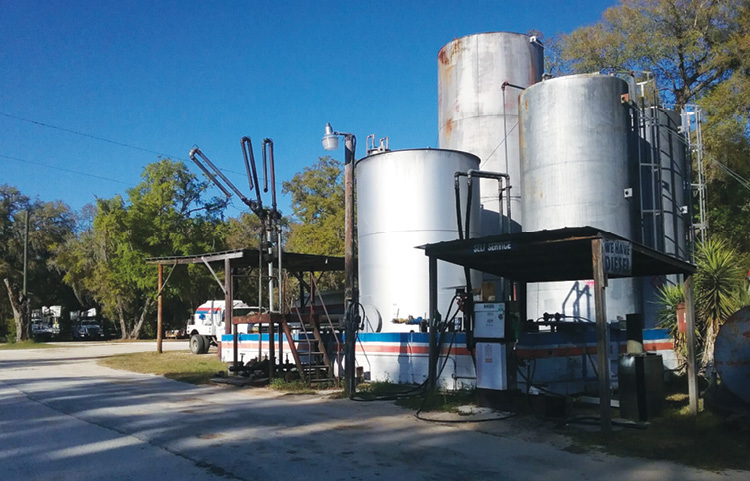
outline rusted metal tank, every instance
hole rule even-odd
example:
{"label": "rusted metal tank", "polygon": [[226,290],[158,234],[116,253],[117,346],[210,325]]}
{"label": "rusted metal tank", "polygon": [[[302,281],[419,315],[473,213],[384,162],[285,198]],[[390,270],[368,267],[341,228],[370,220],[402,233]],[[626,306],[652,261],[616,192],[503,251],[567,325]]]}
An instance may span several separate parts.
{"label": "rusted metal tank", "polygon": [[[543,72],[543,46],[532,36],[506,32],[493,32],[465,36],[448,43],[438,52],[438,92],[439,148],[471,152],[481,159],[480,170],[510,174],[512,219],[516,231],[520,230],[522,215],[520,206],[521,186],[521,173],[519,157],[518,116],[518,97],[521,90],[541,80]],[[498,234],[504,222],[499,217],[503,211],[497,195],[497,183],[492,180],[481,180],[481,201],[485,210],[482,221],[484,235]]]}
{"label": "rusted metal tank", "polygon": [[715,366],[724,385],[733,393],[750,404],[750,307],[745,307],[729,317],[721,327],[715,343]]}

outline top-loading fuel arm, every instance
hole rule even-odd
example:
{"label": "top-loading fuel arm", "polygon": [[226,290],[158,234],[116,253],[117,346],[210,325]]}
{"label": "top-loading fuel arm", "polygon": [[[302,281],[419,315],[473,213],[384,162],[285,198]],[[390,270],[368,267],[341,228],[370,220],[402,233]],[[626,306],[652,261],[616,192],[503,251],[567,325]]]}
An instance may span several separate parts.
{"label": "top-loading fuel arm", "polygon": [[[228,198],[232,196],[232,192],[240,198],[261,221],[261,227],[259,253],[259,266],[267,264],[267,288],[268,308],[269,312],[281,311],[283,302],[282,277],[282,249],[281,214],[278,209],[276,192],[273,142],[270,138],[263,139],[262,150],[263,174],[263,193],[271,192],[271,202],[270,207],[264,207],[258,175],[251,139],[245,136],[241,140],[241,145],[250,191],[255,190],[256,195],[254,200],[246,197],[197,146],[191,149],[189,156],[196,164],[223,193]],[[263,270],[259,268],[259,282],[258,303],[262,304],[263,294]],[[274,280],[278,288],[278,310],[274,305]],[[274,263],[277,268],[274,274]]]}

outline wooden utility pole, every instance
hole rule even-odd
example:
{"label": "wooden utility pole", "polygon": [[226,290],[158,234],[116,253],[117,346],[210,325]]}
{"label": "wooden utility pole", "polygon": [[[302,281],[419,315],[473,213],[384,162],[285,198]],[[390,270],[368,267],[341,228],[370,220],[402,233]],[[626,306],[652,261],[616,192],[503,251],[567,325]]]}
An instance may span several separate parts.
{"label": "wooden utility pole", "polygon": [[163,287],[163,265],[158,263],[158,281],[159,289],[157,303],[157,352],[162,354],[163,350],[162,344],[163,342],[163,293],[162,295]]}
{"label": "wooden utility pole", "polygon": [[600,420],[602,432],[611,432],[611,411],[610,382],[608,352],[608,339],[609,329],[607,320],[606,301],[606,288],[607,280],[604,270],[604,254],[603,239],[599,237],[592,240],[592,258],[594,281],[594,290],[597,338],[597,349],[600,409]]}

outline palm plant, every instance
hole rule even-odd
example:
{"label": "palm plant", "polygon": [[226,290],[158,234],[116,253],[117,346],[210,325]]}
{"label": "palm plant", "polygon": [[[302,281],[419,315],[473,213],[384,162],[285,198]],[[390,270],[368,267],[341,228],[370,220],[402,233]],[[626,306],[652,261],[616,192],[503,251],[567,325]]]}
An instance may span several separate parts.
{"label": "palm plant", "polygon": [[662,306],[657,312],[657,326],[667,330],[670,336],[674,341],[674,349],[681,359],[685,361],[687,354],[686,349],[685,334],[680,332],[678,327],[677,312],[678,306],[684,302],[684,286],[681,284],[671,284],[663,286],[659,289],[658,296],[659,302]]}
{"label": "palm plant", "polygon": [[714,343],[720,327],[726,319],[740,307],[741,290],[745,287],[746,282],[740,256],[724,240],[716,239],[710,239],[697,246],[696,257],[697,271],[695,275],[695,291],[697,320],[704,338],[702,370],[712,363],[714,358]]}

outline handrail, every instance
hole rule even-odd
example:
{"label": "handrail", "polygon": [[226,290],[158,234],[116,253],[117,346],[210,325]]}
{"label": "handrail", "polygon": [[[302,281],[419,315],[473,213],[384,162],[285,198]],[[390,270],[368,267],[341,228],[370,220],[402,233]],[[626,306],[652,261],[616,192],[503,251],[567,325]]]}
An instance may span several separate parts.
{"label": "handrail", "polygon": [[[326,306],[319,289],[317,289],[316,283],[313,276],[311,274],[311,288],[314,289],[321,303],[321,307],[323,308],[328,325],[333,333],[337,348],[336,349],[336,360],[338,368],[338,374],[340,375],[342,366],[341,365],[341,346],[338,335],[334,326],[331,319]],[[335,376],[337,387],[339,382],[339,377],[337,374],[336,378]],[[311,310],[312,308],[312,302],[311,304]]]}

